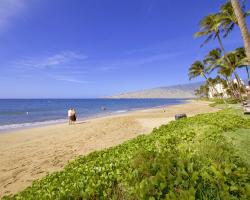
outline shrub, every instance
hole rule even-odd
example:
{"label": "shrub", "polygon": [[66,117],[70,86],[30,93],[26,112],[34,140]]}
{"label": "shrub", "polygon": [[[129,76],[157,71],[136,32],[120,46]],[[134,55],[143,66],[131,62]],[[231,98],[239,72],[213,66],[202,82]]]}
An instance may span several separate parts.
{"label": "shrub", "polygon": [[250,198],[250,173],[247,167],[238,156],[236,151],[232,147],[230,143],[226,142],[223,133],[241,128],[250,128],[250,120],[240,117],[229,110],[225,110],[216,113],[204,114],[189,118],[171,122],[162,126],[158,129],[154,129],[151,134],[140,136],[115,147],[92,153],[86,156],[81,156],[64,167],[64,170],[49,175],[40,180],[36,181],[29,187],[23,191],[13,196],[7,196],[2,199],[245,199]]}

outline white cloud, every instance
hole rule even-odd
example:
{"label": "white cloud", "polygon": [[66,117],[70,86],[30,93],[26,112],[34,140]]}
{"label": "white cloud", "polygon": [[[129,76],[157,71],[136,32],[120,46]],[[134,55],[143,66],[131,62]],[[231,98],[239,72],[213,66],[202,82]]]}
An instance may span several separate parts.
{"label": "white cloud", "polygon": [[80,83],[78,84],[85,83],[90,83],[92,82],[77,79],[73,77],[61,76],[56,76],[55,79],[59,81],[64,81],[74,83]]}
{"label": "white cloud", "polygon": [[0,32],[6,31],[6,30],[13,19],[17,18],[20,15],[25,11],[28,5],[28,0],[0,0]]}
{"label": "white cloud", "polygon": [[87,59],[87,56],[85,55],[79,54],[72,51],[65,51],[60,53],[44,57],[27,57],[20,61],[16,63],[18,65],[24,67],[34,68],[41,69],[57,66],[69,63],[76,61]]}
{"label": "white cloud", "polygon": [[103,63],[100,63],[99,67],[96,70],[104,72],[112,70],[116,70],[120,68],[141,67],[139,66],[141,66],[152,63],[161,61],[167,62],[167,60],[172,59],[176,57],[180,56],[184,53],[182,52],[171,52],[173,53],[158,54],[145,56],[135,57],[130,57],[126,59],[122,59],[107,61]]}
{"label": "white cloud", "polygon": [[127,62],[130,64],[140,65],[148,63],[155,62],[163,60],[167,60],[167,59],[175,57],[181,55],[181,52],[172,52],[174,53],[169,53],[161,54],[153,55],[142,58],[137,59],[131,63],[131,61]]}

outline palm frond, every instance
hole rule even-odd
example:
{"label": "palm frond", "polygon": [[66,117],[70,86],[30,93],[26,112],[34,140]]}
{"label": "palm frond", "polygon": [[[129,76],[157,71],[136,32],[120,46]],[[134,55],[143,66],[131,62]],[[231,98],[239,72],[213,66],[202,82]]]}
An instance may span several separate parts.
{"label": "palm frond", "polygon": [[208,33],[209,32],[201,31],[200,32],[196,32],[194,35],[195,39],[196,38],[207,35]]}
{"label": "palm frond", "polygon": [[201,76],[205,73],[205,68],[204,64],[200,61],[196,61],[190,66],[188,75],[190,80],[196,77]]}
{"label": "palm frond", "polygon": [[209,54],[205,56],[204,61],[205,64],[214,64],[217,60],[221,58],[222,54],[222,52],[220,48],[217,48],[212,50],[208,53]]}
{"label": "palm frond", "polygon": [[211,34],[206,38],[205,42],[204,40],[203,43],[199,46],[202,47],[206,44],[212,39],[213,39],[214,35],[212,34]]}
{"label": "palm frond", "polygon": [[194,34],[194,37],[208,36],[205,41],[201,44],[201,48],[202,47],[213,38],[217,34],[220,32],[220,28],[221,24],[219,19],[219,15],[218,13],[214,13],[206,16],[201,20],[199,24],[200,28],[200,31]]}
{"label": "palm frond", "polygon": [[223,33],[224,31],[223,38],[226,38],[233,30],[235,26],[234,22],[233,24],[232,22],[229,26],[224,28]]}
{"label": "palm frond", "polygon": [[243,15],[245,17],[247,17],[250,13],[250,9],[246,11]]}

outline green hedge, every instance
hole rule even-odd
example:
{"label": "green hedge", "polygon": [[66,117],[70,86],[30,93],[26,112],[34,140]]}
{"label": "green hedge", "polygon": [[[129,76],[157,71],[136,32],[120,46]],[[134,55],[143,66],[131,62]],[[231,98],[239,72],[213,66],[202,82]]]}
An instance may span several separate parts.
{"label": "green hedge", "polygon": [[250,120],[243,118],[229,110],[225,110],[217,113],[204,114],[189,118],[171,122],[162,126],[158,129],[154,129],[151,134],[140,136],[121,145],[105,150],[92,153],[86,156],[82,156],[71,162],[65,166],[64,170],[49,175],[38,181],[35,181],[32,186],[13,196],[7,196],[3,199],[151,199],[227,199],[250,199],[250,172],[246,165],[240,158],[235,150],[230,143],[226,142],[223,133],[241,128],[250,128]]}

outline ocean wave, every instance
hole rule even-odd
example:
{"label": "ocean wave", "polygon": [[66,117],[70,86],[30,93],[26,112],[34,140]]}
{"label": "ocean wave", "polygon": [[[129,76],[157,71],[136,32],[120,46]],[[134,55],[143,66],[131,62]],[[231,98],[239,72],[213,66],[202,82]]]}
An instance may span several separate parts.
{"label": "ocean wave", "polygon": [[124,113],[129,111],[127,110],[119,110],[112,113],[118,113],[116,114],[120,113]]}
{"label": "ocean wave", "polygon": [[28,112],[20,111],[7,111],[9,112],[5,111],[7,112],[2,111],[1,113],[0,111],[0,115],[26,115],[27,113]]}
{"label": "ocean wave", "polygon": [[33,127],[41,126],[46,125],[61,123],[66,122],[66,120],[64,119],[61,119],[57,120],[52,120],[40,122],[32,122],[16,124],[12,124],[0,125],[0,131],[5,131],[15,129],[19,129]]}

